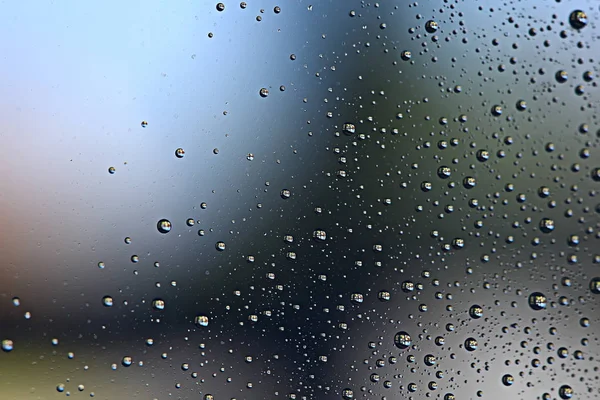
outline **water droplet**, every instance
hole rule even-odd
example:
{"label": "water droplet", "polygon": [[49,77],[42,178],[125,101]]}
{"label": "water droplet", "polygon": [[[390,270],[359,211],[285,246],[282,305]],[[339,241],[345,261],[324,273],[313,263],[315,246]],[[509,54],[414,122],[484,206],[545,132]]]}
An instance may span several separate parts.
{"label": "water droplet", "polygon": [[57,391],[62,393],[63,392],[65,391],[65,385],[63,384],[58,384],[56,388]]}
{"label": "water droplet", "polygon": [[261,88],[259,92],[260,96],[264,98],[266,98],[269,94],[269,90],[265,88]]}
{"label": "water droplet", "polygon": [[342,129],[345,134],[350,135],[354,134],[356,131],[356,126],[352,123],[348,123],[348,122],[343,124]]}
{"label": "water droplet", "polygon": [[545,309],[547,306],[547,299],[545,295],[539,292],[535,292],[530,294],[528,301],[529,305],[532,309],[537,311]]}
{"label": "water droplet", "polygon": [[391,299],[391,295],[389,291],[385,291],[383,290],[378,293],[378,299],[381,301],[388,301]]}
{"label": "water droplet", "polygon": [[428,33],[435,33],[439,28],[439,26],[437,22],[432,20],[430,20],[426,22],[425,28]]}
{"label": "water droplet", "polygon": [[318,241],[324,241],[327,239],[327,235],[325,231],[323,230],[315,230],[313,233],[313,238]]}
{"label": "water droplet", "polygon": [[568,76],[567,72],[563,70],[558,70],[555,75],[555,79],[560,83],[564,83],[568,80]]}
{"label": "water droplet", "polygon": [[170,232],[172,228],[172,225],[170,221],[166,219],[160,219],[157,224],[157,228],[160,233],[165,234]]}
{"label": "water droplet", "polygon": [[438,168],[437,173],[440,178],[445,179],[449,178],[451,175],[451,170],[449,167],[445,166],[442,166]]}
{"label": "water droplet", "polygon": [[477,182],[475,178],[473,177],[465,177],[463,180],[463,187],[466,189],[470,189],[474,188],[477,184]]}
{"label": "water droplet", "polygon": [[410,51],[406,50],[401,52],[401,56],[402,60],[407,61],[411,60],[412,54]]}
{"label": "water droplet", "polygon": [[559,395],[561,399],[567,400],[572,398],[574,393],[573,389],[568,385],[562,385],[559,389]]}
{"label": "water droplet", "polygon": [[588,18],[586,14],[586,13],[581,10],[575,10],[573,11],[572,11],[569,17],[569,22],[570,24],[573,28],[578,30],[584,28],[588,23]]}
{"label": "water droplet", "polygon": [[287,189],[282,189],[280,193],[281,198],[285,199],[289,199],[291,196],[291,191]]}
{"label": "water droplet", "polygon": [[348,388],[347,388],[343,390],[342,391],[342,398],[345,400],[353,400],[354,398],[354,394],[352,390]]}
{"label": "water droplet", "polygon": [[465,349],[469,351],[474,351],[477,349],[478,345],[478,344],[477,340],[471,337],[469,338],[467,338],[464,343]]}
{"label": "water droplet", "polygon": [[364,299],[364,298],[363,294],[359,293],[352,293],[351,296],[351,302],[355,304],[359,304],[363,303]]}
{"label": "water droplet", "polygon": [[540,229],[543,233],[548,233],[552,232],[555,228],[555,225],[554,220],[548,218],[544,218],[540,221],[539,225]]}
{"label": "water droplet", "polygon": [[21,302],[19,297],[13,297],[12,302],[14,306],[20,306]]}
{"label": "water droplet", "polygon": [[505,386],[509,386],[513,385],[514,381],[514,377],[513,376],[509,374],[505,374],[502,378],[502,382]]}
{"label": "water droplet", "polygon": [[281,12],[281,8],[279,6],[275,6],[274,9],[274,13],[279,14]]}
{"label": "water droplet", "polygon": [[141,122],[141,126],[142,128],[146,128],[148,126],[148,122],[144,120],[144,121]]}
{"label": "water droplet", "polygon": [[483,309],[481,306],[477,305],[472,305],[469,310],[469,315],[472,317],[470,318],[478,319],[482,317],[483,315]]}
{"label": "water droplet", "polygon": [[221,12],[224,11],[225,7],[226,6],[222,3],[218,3],[216,6],[217,11]]}
{"label": "water droplet", "polygon": [[101,261],[97,263],[98,267],[98,268],[103,269],[105,268],[105,263]]}
{"label": "water droplet", "polygon": [[410,335],[406,332],[404,331],[399,331],[394,337],[394,343],[397,347],[401,349],[405,349],[409,347],[412,343],[412,339]]}
{"label": "water droplet", "polygon": [[13,350],[14,348],[14,344],[12,340],[8,339],[4,339],[1,343],[2,350],[5,352],[9,352]]}
{"label": "water droplet", "polygon": [[110,296],[105,296],[102,298],[102,302],[105,307],[112,307],[114,303],[113,298]]}
{"label": "water droplet", "polygon": [[185,152],[183,148],[177,148],[175,152],[176,157],[179,158],[183,158],[185,154]]}
{"label": "water droplet", "polygon": [[433,355],[429,354],[424,357],[424,363],[428,366],[432,366],[436,364],[436,357]]}
{"label": "water droplet", "polygon": [[225,242],[221,241],[220,241],[216,243],[215,248],[219,251],[224,251],[226,249],[226,245]]}
{"label": "water droplet", "polygon": [[204,315],[199,315],[195,317],[195,324],[199,327],[207,327],[209,323],[209,317]]}
{"label": "water droplet", "polygon": [[190,227],[194,226],[195,222],[193,218],[189,218],[186,220],[186,224],[189,228]]}
{"label": "water droplet", "polygon": [[600,277],[595,277],[590,280],[589,287],[592,293],[595,294],[600,294]]}
{"label": "water droplet", "polygon": [[115,168],[111,166],[111,167],[108,168],[108,172],[111,174],[113,174],[117,171],[116,170]]}
{"label": "water droplet", "polygon": [[128,356],[124,356],[122,359],[121,363],[124,367],[128,367],[132,365],[132,357]]}
{"label": "water droplet", "polygon": [[154,299],[152,303],[152,307],[156,310],[162,311],[165,307],[165,301],[161,299]]}

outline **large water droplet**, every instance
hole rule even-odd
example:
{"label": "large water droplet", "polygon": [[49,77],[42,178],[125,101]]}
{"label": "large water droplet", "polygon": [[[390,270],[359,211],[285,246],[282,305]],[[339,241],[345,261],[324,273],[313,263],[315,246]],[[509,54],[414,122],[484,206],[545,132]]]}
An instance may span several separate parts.
{"label": "large water droplet", "polygon": [[209,317],[204,315],[199,315],[195,317],[195,324],[199,327],[207,327],[209,323]]}
{"label": "large water droplet", "polygon": [[5,352],[9,352],[13,350],[14,348],[14,344],[12,340],[8,339],[4,339],[1,343],[2,350]]}
{"label": "large water droplet", "polygon": [[405,349],[409,347],[412,343],[412,339],[410,335],[406,332],[404,331],[399,331],[394,337],[394,343],[397,347],[401,349]]}
{"label": "large water droplet", "polygon": [[529,304],[532,309],[537,311],[545,309],[547,306],[547,299],[545,295],[539,292],[535,292],[529,295],[528,302]]}
{"label": "large water droplet", "polygon": [[112,307],[114,303],[113,298],[110,296],[105,296],[102,298],[102,302],[105,307]]}
{"label": "large water droplet", "polygon": [[159,232],[165,234],[170,232],[172,228],[171,222],[169,220],[165,219],[160,219],[157,224],[157,228]]}
{"label": "large water droplet", "polygon": [[569,22],[571,26],[575,29],[581,29],[585,27],[588,23],[588,18],[586,14],[586,13],[581,10],[575,10],[570,14],[569,18]]}

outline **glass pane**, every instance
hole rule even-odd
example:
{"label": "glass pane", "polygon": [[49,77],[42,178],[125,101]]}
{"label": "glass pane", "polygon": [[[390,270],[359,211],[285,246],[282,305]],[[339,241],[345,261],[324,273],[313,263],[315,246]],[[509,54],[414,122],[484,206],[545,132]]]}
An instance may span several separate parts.
{"label": "glass pane", "polygon": [[58,399],[67,396],[106,399],[591,399],[599,397],[598,368],[600,312],[600,239],[598,88],[598,3],[591,1],[504,2],[463,0],[365,2],[352,0],[212,2],[58,2],[41,0],[1,4],[0,160],[0,271],[0,399]]}

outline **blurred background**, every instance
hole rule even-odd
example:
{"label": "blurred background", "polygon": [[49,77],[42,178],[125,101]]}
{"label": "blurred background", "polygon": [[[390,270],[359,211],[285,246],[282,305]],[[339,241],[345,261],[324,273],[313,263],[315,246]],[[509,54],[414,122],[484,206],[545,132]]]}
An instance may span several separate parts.
{"label": "blurred background", "polygon": [[500,3],[493,1],[388,1],[377,3],[350,0],[213,2],[40,2],[0,4],[0,177],[0,399],[57,399],[66,396],[105,399],[504,399],[591,399],[600,395],[600,249],[600,180],[598,108],[598,3],[592,0]]}

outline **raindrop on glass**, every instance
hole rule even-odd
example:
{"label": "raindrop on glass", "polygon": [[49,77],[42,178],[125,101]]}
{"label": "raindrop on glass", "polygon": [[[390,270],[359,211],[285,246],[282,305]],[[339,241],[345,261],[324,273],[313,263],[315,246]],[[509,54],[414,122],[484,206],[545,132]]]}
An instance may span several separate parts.
{"label": "raindrop on glass", "polygon": [[477,349],[478,345],[478,344],[477,340],[471,337],[472,338],[467,338],[464,343],[465,349],[469,351],[474,351]]}
{"label": "raindrop on glass", "polygon": [[432,20],[430,20],[426,22],[425,28],[428,33],[435,33],[439,28],[439,26],[437,22]]}
{"label": "raindrop on glass", "polygon": [[165,234],[170,232],[172,228],[171,222],[169,220],[165,219],[160,219],[157,224],[157,228],[160,233]]}
{"label": "raindrop on glass", "polygon": [[207,327],[209,323],[209,319],[208,316],[203,315],[199,315],[195,317],[195,322],[196,326],[201,327]]}
{"label": "raindrop on glass", "polygon": [[14,344],[12,340],[8,339],[4,339],[1,343],[2,350],[5,352],[9,352],[13,350],[14,346]]}
{"label": "raindrop on glass", "polygon": [[505,386],[509,386],[513,385],[514,381],[514,377],[513,376],[509,374],[505,374],[502,378],[502,382]]}
{"label": "raindrop on glass", "polygon": [[152,307],[156,310],[160,310],[158,311],[164,310],[165,306],[165,301],[161,299],[154,299],[152,303]]}
{"label": "raindrop on glass", "polygon": [[545,295],[539,292],[534,292],[529,295],[528,301],[529,305],[532,309],[537,311],[545,309],[547,306],[547,299]]}
{"label": "raindrop on glass", "polygon": [[594,294],[600,294],[600,277],[595,277],[591,279],[589,285],[590,291]]}
{"label": "raindrop on glass", "polygon": [[586,14],[586,13],[581,10],[574,10],[569,16],[569,22],[570,24],[573,28],[578,30],[584,28],[588,23],[588,18]]}
{"label": "raindrop on glass", "polygon": [[410,335],[406,332],[404,331],[399,331],[394,337],[394,343],[397,347],[401,349],[405,349],[409,347],[412,343],[412,339]]}
{"label": "raindrop on glass", "polygon": [[102,302],[105,307],[112,307],[114,303],[113,298],[110,296],[105,296],[102,298]]}

